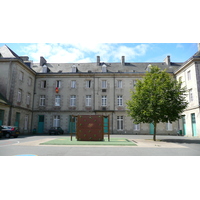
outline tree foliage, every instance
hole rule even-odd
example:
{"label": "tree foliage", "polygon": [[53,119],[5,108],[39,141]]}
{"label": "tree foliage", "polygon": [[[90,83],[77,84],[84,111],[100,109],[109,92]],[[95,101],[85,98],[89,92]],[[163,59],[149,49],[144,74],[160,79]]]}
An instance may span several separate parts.
{"label": "tree foliage", "polygon": [[170,74],[165,71],[167,70],[162,70],[156,66],[150,66],[150,72],[147,72],[142,80],[138,80],[135,87],[135,91],[131,91],[131,98],[128,102],[127,100],[128,115],[131,116],[135,123],[154,123],[154,142],[156,139],[156,127],[157,123],[164,122],[171,122],[175,121],[180,118],[180,115],[187,106],[186,97],[186,88],[181,88],[181,82],[176,81]]}

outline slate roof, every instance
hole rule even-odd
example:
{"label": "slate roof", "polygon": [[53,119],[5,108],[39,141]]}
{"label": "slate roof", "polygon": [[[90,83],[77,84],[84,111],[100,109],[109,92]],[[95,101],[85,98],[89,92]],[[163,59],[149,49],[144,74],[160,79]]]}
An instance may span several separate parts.
{"label": "slate roof", "polygon": [[22,60],[19,56],[6,45],[5,45],[1,47],[0,48],[0,52],[2,57],[5,58],[16,58]]}

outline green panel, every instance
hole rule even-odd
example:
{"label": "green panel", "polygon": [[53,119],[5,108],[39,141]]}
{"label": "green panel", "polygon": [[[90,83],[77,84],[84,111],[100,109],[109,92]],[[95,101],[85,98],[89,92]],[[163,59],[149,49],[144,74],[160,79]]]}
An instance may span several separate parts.
{"label": "green panel", "polygon": [[44,131],[44,115],[39,115],[38,120],[38,133],[43,133]]}
{"label": "green panel", "polygon": [[150,127],[150,134],[154,134],[154,126],[151,122]]}
{"label": "green panel", "polygon": [[18,112],[16,112],[16,116],[14,126],[18,127],[19,128],[20,117],[20,113]]}
{"label": "green panel", "polygon": [[73,116],[70,115],[69,118],[70,118],[69,123],[69,133],[76,133],[76,127],[77,117]]}
{"label": "green panel", "polygon": [[103,118],[104,122],[104,133],[108,133],[109,132],[108,121],[108,117],[105,117]]}
{"label": "green panel", "polygon": [[183,135],[186,135],[186,124],[185,115],[182,116],[183,132]]}
{"label": "green panel", "polygon": [[196,127],[196,123],[195,114],[193,113],[191,114],[192,128],[192,134],[193,136],[197,136]]}
{"label": "green panel", "polygon": [[4,119],[4,110],[0,110],[0,125],[3,125]]}

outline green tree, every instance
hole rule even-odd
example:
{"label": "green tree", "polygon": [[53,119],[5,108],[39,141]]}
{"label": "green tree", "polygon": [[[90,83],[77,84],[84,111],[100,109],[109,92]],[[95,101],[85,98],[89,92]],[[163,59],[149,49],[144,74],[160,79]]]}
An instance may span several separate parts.
{"label": "green tree", "polygon": [[142,80],[138,80],[135,87],[135,91],[131,91],[131,98],[128,102],[127,100],[128,115],[131,116],[135,123],[152,123],[154,126],[154,131],[153,140],[156,141],[156,128],[158,123],[163,122],[168,122],[172,123],[181,117],[181,114],[188,104],[186,100],[186,88],[181,88],[181,82],[176,81],[170,74],[165,71],[167,70],[162,70],[156,66],[151,66],[149,72],[147,72]]}

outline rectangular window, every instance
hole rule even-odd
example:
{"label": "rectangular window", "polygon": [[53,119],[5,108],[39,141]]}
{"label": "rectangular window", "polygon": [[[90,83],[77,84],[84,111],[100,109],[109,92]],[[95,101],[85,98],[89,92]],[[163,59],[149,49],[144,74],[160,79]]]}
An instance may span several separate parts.
{"label": "rectangular window", "polygon": [[134,124],[134,131],[140,131],[140,124]]}
{"label": "rectangular window", "polygon": [[106,80],[102,80],[102,88],[107,88],[107,81]]}
{"label": "rectangular window", "polygon": [[191,80],[191,71],[188,71],[187,74],[188,80]]}
{"label": "rectangular window", "polygon": [[77,72],[77,68],[76,65],[73,65],[72,68],[72,72],[75,73]]}
{"label": "rectangular window", "polygon": [[76,88],[76,82],[77,81],[73,80],[71,82],[71,88]]}
{"label": "rectangular window", "polygon": [[59,115],[55,115],[53,118],[53,127],[60,127],[60,116]]}
{"label": "rectangular window", "polygon": [[118,106],[122,106],[123,104],[123,100],[122,95],[118,95],[120,96],[117,96],[117,104]]}
{"label": "rectangular window", "polygon": [[133,80],[133,87],[135,87],[137,82],[137,80]]}
{"label": "rectangular window", "polygon": [[107,96],[103,95],[105,96],[102,96],[102,106],[107,106]]}
{"label": "rectangular window", "polygon": [[70,100],[70,106],[76,106],[76,95],[71,95]]}
{"label": "rectangular window", "polygon": [[24,130],[28,130],[28,115],[25,115],[25,119],[24,123],[25,121],[24,126]]}
{"label": "rectangular window", "polygon": [[167,124],[166,122],[166,127],[167,131],[172,131],[173,130],[172,123],[168,122]]}
{"label": "rectangular window", "polygon": [[86,83],[86,88],[91,88],[91,80],[87,80]]}
{"label": "rectangular window", "polygon": [[86,95],[86,106],[91,106],[91,95]]}
{"label": "rectangular window", "polygon": [[123,116],[117,116],[117,130],[123,130]]}
{"label": "rectangular window", "polygon": [[56,82],[56,87],[61,88],[61,82],[62,81],[58,80]]}
{"label": "rectangular window", "polygon": [[27,99],[26,104],[29,105],[30,105],[30,94],[27,94]]}
{"label": "rectangular window", "polygon": [[193,92],[191,88],[189,91],[189,100],[190,102],[193,101]]}
{"label": "rectangular window", "polygon": [[46,88],[46,80],[42,80],[44,81],[41,81],[41,88]]}
{"label": "rectangular window", "polygon": [[22,72],[20,72],[19,76],[19,80],[23,81],[24,73]]}
{"label": "rectangular window", "polygon": [[45,95],[41,95],[40,98],[40,106],[45,106]]}
{"label": "rectangular window", "polygon": [[18,90],[17,101],[17,102],[21,102],[22,94],[22,90],[20,90],[22,89]]}
{"label": "rectangular window", "polygon": [[28,81],[28,85],[31,86],[32,84],[32,78],[29,77]]}
{"label": "rectangular window", "polygon": [[118,88],[122,88],[122,80],[118,80],[117,82],[117,86]]}
{"label": "rectangular window", "polygon": [[60,103],[61,99],[60,95],[56,95],[55,98],[55,106],[60,106]]}

